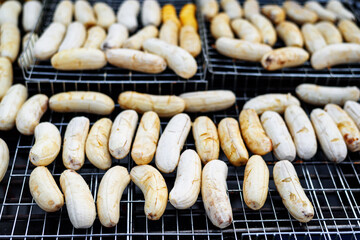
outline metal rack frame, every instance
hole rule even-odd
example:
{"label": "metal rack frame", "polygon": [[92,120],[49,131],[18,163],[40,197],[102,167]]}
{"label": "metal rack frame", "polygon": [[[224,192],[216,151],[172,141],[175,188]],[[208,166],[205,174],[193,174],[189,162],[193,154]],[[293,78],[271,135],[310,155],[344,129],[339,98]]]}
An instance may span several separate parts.
{"label": "metal rack frame", "polygon": [[[296,81],[297,85],[305,80],[312,83],[323,82],[338,80],[356,83],[360,78],[360,63],[355,63],[344,65],[335,66],[329,69],[319,70],[312,69],[310,62],[308,61],[302,66],[290,68],[286,68],[276,71],[268,71],[264,69],[260,63],[237,60],[229,58],[218,53],[215,48],[215,40],[212,36],[210,30],[210,23],[205,21],[204,18],[199,18],[199,24],[203,30],[203,39],[205,51],[203,52],[209,73],[207,76],[210,88],[229,87],[235,85],[240,87],[253,80],[260,79],[266,81],[275,80],[271,82],[281,82],[286,85],[289,79]],[[359,23],[360,4],[355,4],[356,1],[348,0],[341,0],[345,5],[354,12]],[[283,0],[259,0],[260,6],[267,4],[273,4],[282,5]],[[278,39],[278,40],[274,47],[275,48],[283,47],[284,45],[282,41]],[[324,5],[328,0],[317,0]],[[305,0],[299,0],[302,4],[306,2]],[[244,0],[240,0],[241,4],[243,4]],[[225,83],[219,82],[220,81],[225,81]]]}
{"label": "metal rack frame", "polygon": [[[163,73],[155,74],[148,74],[119,68],[108,64],[102,69],[90,71],[61,71],[54,69],[49,61],[36,61],[33,51],[35,43],[30,41],[26,49],[26,54],[20,57],[20,61],[23,63],[22,71],[26,82],[30,84],[45,85],[46,89],[50,83],[50,88],[57,89],[54,85],[60,86],[63,83],[74,86],[85,85],[106,85],[107,88],[111,88],[113,85],[126,87],[126,85],[135,86],[144,86],[153,87],[152,84],[156,88],[161,85],[166,87],[167,92],[170,87],[182,92],[188,89],[196,88],[207,89],[207,82],[205,76],[207,70],[204,61],[204,55],[200,54],[196,59],[198,66],[198,70],[194,77],[187,79],[183,79],[175,74],[172,70],[166,69]],[[44,7],[34,32],[40,35],[51,22],[58,1],[43,0]],[[173,4],[176,8],[178,12],[184,4],[194,1],[190,0],[158,0],[161,5],[168,3]],[[119,6],[123,0],[106,0],[104,1],[112,7],[116,13]],[[96,0],[90,0],[91,5],[98,1]],[[141,22],[139,16],[139,30],[141,27]],[[102,87],[97,86],[98,90]],[[200,35],[202,35],[200,28]]]}
{"label": "metal rack frame", "polygon": [[[121,210],[120,221],[116,227],[108,229],[101,226],[97,218],[93,227],[85,230],[77,230],[73,228],[67,214],[65,205],[60,212],[53,213],[46,213],[39,208],[31,197],[28,186],[29,176],[34,167],[28,160],[29,151],[34,142],[33,136],[19,136],[14,129],[11,133],[0,133],[0,137],[7,141],[11,150],[11,160],[9,170],[1,184],[0,193],[0,238],[12,239],[23,238],[29,239],[38,238],[44,238],[71,239],[75,238],[96,239],[162,239],[335,239],[358,239],[360,232],[360,153],[350,153],[344,162],[336,164],[327,161],[325,156],[320,149],[311,161],[303,161],[297,158],[294,164],[301,183],[315,210],[315,215],[313,220],[306,224],[300,223],[291,217],[282,203],[281,198],[277,192],[272,177],[272,171],[276,158],[271,154],[264,156],[270,171],[269,191],[267,200],[263,208],[259,211],[253,211],[244,204],[242,192],[242,185],[245,167],[235,167],[229,164],[228,191],[234,214],[234,222],[228,228],[221,230],[212,225],[206,215],[200,195],[194,206],[187,210],[175,210],[169,202],[165,213],[159,221],[148,221],[143,211],[144,199],[140,189],[131,183],[123,194],[120,206]],[[98,186],[105,171],[97,169],[86,160],[85,164],[79,172],[89,185],[94,196],[96,196]],[[238,94],[236,105],[225,111],[221,111],[207,115],[217,124],[225,117],[238,118],[239,112],[243,105],[251,96]],[[63,137],[67,125],[71,118],[81,114],[64,114],[48,111],[41,120],[53,122],[59,129]],[[61,154],[49,167],[57,183],[61,173],[65,168],[62,163]],[[113,160],[113,165],[120,165],[126,167],[129,171],[135,164],[128,155],[123,160]],[[169,191],[172,189],[176,174],[164,174]],[[184,149],[196,149],[191,132],[185,144]],[[115,110],[109,117],[113,120],[120,111],[118,104]],[[92,124],[101,117],[85,114],[90,119]],[[161,129],[164,129],[169,119],[161,119]],[[311,109],[308,105],[302,105],[309,114]],[[228,163],[222,151],[219,157]],[[191,114],[192,121],[196,118],[198,114]]]}

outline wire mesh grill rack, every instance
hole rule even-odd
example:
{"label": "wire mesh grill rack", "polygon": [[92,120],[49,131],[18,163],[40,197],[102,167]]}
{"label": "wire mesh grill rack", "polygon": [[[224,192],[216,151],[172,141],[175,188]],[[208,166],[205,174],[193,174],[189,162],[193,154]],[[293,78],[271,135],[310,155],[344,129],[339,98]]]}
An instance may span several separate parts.
{"label": "wire mesh grill rack", "polygon": [[[101,226],[100,222],[97,218],[93,227],[85,230],[77,230],[72,227],[65,206],[57,213],[46,213],[37,206],[30,194],[28,184],[30,174],[34,167],[28,160],[28,155],[35,138],[31,136],[20,136],[14,131],[0,133],[0,137],[7,141],[10,149],[11,159],[8,171],[0,186],[0,238],[11,239],[55,238],[60,239],[208,239],[358,239],[360,235],[360,157],[359,153],[350,153],[345,161],[340,164],[335,164],[327,161],[321,150],[309,161],[295,160],[294,165],[301,183],[315,210],[315,215],[313,220],[306,224],[302,224],[292,218],[285,208],[272,180],[272,171],[276,158],[271,154],[264,156],[270,171],[269,191],[265,205],[260,211],[252,211],[244,204],[242,190],[242,186],[245,168],[229,165],[229,173],[227,181],[229,194],[234,216],[234,222],[228,228],[221,230],[213,226],[207,218],[200,195],[194,206],[187,210],[175,210],[169,202],[165,213],[159,221],[149,221],[144,214],[144,199],[140,189],[131,183],[125,191],[120,204],[121,214],[119,224],[114,228],[107,229]],[[239,112],[245,102],[250,98],[255,96],[259,92],[254,92],[247,95],[238,93],[236,105],[227,110],[214,113],[207,115],[217,124],[225,117],[238,118]],[[85,164],[79,172],[89,185],[94,196],[96,196],[98,187],[104,172],[95,168],[86,160]],[[63,137],[68,122],[75,116],[80,114],[64,114],[48,111],[41,120],[53,122],[59,129]],[[58,183],[61,172],[65,169],[60,156],[48,167]],[[120,165],[126,167],[129,171],[135,165],[129,155],[125,159],[113,161],[113,165]],[[163,174],[170,191],[173,186],[176,174]],[[195,149],[194,141],[191,132],[185,144],[184,149]],[[92,124],[101,117],[85,114],[90,119]],[[115,111],[109,117],[113,120],[120,111],[118,104]],[[161,129],[165,129],[168,119],[163,118],[161,122]],[[308,113],[311,109],[308,105],[302,105]],[[193,121],[198,115],[192,113],[191,117]],[[222,152],[220,158],[228,162]]]}
{"label": "wire mesh grill rack", "polygon": [[[215,40],[212,36],[210,30],[210,23],[205,21],[203,18],[199,18],[200,25],[203,30],[203,40],[205,49],[204,54],[205,59],[209,73],[207,77],[210,84],[210,88],[224,86],[220,79],[226,80],[228,85],[239,84],[243,85],[255,79],[275,80],[280,81],[286,84],[289,79],[294,79],[298,83],[305,80],[312,82],[332,80],[337,79],[353,81],[354,79],[354,82],[360,78],[360,63],[356,63],[337,66],[323,70],[316,70],[312,68],[310,63],[308,60],[304,65],[297,67],[284,69],[276,71],[268,71],[264,69],[260,63],[256,63],[232,59],[218,53],[215,48]],[[358,2],[349,0],[342,0],[343,4],[357,15],[358,20],[360,5]],[[259,0],[260,6],[267,4],[273,4],[282,5],[283,0]],[[284,47],[284,43],[279,39],[274,48]],[[327,1],[325,0],[318,1],[323,5],[325,5]],[[300,0],[299,2],[303,4],[305,0]],[[239,2],[243,4],[244,0]],[[233,83],[238,81],[240,83]]]}
{"label": "wire mesh grill rack", "polygon": [[[106,84],[108,89],[113,85],[137,85],[154,85],[155,89],[159,86],[168,86],[183,91],[187,88],[192,89],[196,84],[196,88],[207,89],[207,81],[205,80],[206,68],[206,64],[204,64],[204,55],[200,54],[196,59],[198,66],[198,70],[194,77],[187,79],[183,79],[177,76],[173,71],[168,69],[159,74],[147,74],[118,68],[109,64],[100,70],[86,71],[58,71],[52,67],[50,61],[37,61],[33,53],[35,42],[30,42],[27,47],[27,53],[22,56],[20,61],[24,63],[22,69],[23,74],[25,79],[28,83],[41,85],[49,82],[52,89],[58,83],[65,83],[72,86],[87,85],[95,85],[95,88],[101,89],[100,84]],[[44,6],[35,31],[39,36],[52,21],[53,15],[57,4],[60,0],[53,1],[49,0],[43,0]],[[173,4],[179,12],[183,5],[193,1],[189,0],[159,0],[161,6],[168,3]],[[111,6],[116,13],[118,8],[124,0],[105,0],[105,2]],[[90,0],[91,5],[102,0]],[[141,22],[139,16],[139,24],[141,29]]]}

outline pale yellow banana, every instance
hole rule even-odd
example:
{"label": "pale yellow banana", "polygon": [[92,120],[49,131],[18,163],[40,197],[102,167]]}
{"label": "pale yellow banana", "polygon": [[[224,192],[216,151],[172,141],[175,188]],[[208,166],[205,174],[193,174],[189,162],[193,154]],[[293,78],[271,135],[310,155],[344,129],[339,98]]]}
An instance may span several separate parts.
{"label": "pale yellow banana", "polygon": [[5,141],[0,138],[0,182],[1,182],[5,175],[8,168],[10,155],[9,154],[9,150],[7,145]]}
{"label": "pale yellow banana", "polygon": [[360,104],[354,101],[347,101],[346,103],[345,101],[344,109],[347,113],[353,120],[356,124],[359,130],[360,128]]}

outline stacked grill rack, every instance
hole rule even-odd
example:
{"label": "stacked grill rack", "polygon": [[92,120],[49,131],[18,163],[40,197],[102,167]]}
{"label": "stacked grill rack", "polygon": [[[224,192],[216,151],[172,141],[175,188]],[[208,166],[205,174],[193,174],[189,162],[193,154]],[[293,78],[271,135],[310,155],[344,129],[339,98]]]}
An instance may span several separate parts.
{"label": "stacked grill rack", "polygon": [[[50,238],[63,239],[194,239],[358,239],[360,235],[360,153],[350,153],[343,163],[335,164],[328,161],[320,148],[314,158],[308,161],[303,161],[298,158],[294,161],[294,165],[306,194],[314,206],[315,214],[314,219],[306,224],[300,223],[291,217],[282,202],[273,182],[272,172],[276,159],[272,153],[264,156],[270,171],[269,191],[265,205],[260,211],[252,211],[244,203],[242,190],[245,167],[235,167],[229,164],[223,152],[219,157],[229,165],[229,173],[227,181],[230,200],[233,208],[234,222],[228,228],[221,230],[213,226],[206,215],[200,195],[194,206],[187,210],[176,210],[169,202],[163,217],[158,221],[149,221],[144,214],[144,199],[140,189],[131,182],[123,194],[120,205],[121,214],[119,224],[114,228],[103,228],[97,218],[93,227],[85,230],[75,230],[71,224],[65,206],[57,213],[46,213],[39,208],[32,198],[28,187],[30,174],[34,167],[28,160],[29,151],[34,142],[34,137],[19,135],[15,129],[9,132],[0,132],[0,137],[8,143],[10,150],[10,159],[9,169],[0,186],[0,239],[46,239]],[[301,67],[288,69],[276,72],[267,72],[258,64],[237,61],[221,56],[213,47],[214,41],[209,32],[209,24],[199,17],[199,29],[203,44],[203,52],[197,59],[199,68],[197,73],[192,79],[186,80],[177,77],[170,69],[161,74],[152,75],[122,70],[109,65],[99,71],[60,72],[52,68],[50,62],[40,62],[21,69],[14,67],[16,81],[21,82],[21,71],[24,76],[30,96],[40,92],[50,96],[55,93],[63,91],[82,90],[99,91],[110,95],[115,101],[119,93],[128,90],[158,94],[179,94],[183,92],[210,89],[232,89],[237,95],[236,104],[227,110],[207,114],[217,125],[224,117],[232,117],[237,119],[244,103],[251,98],[264,93],[277,92],[294,94],[294,88],[299,84],[305,82],[336,86],[359,85],[360,64],[341,66],[322,71],[314,71],[308,63]],[[82,115],[89,117],[92,126],[101,117],[89,114],[69,114],[56,113],[49,110],[41,120],[54,123],[59,129],[63,138],[68,123],[73,117]],[[86,160],[85,164],[79,172],[87,182],[95,199],[101,179],[105,172],[96,168]],[[58,1],[45,0],[44,9],[35,32],[41,34],[46,26],[51,22],[53,13]],[[65,170],[60,153],[58,158],[48,167],[58,184],[61,173]],[[113,165],[122,165],[130,171],[135,164],[129,155],[123,160],[113,160]],[[177,173],[163,174],[169,190],[172,189]],[[188,0],[159,0],[160,4],[170,3],[175,5],[178,11]],[[196,149],[191,132],[183,149]],[[116,11],[122,0],[107,1]],[[348,7],[354,10],[360,9],[358,3],[346,2]],[[161,134],[169,120],[169,118],[161,118]],[[117,104],[115,110],[109,117],[113,120],[121,110]],[[302,103],[302,106],[309,115],[313,107]],[[271,1],[264,0],[260,4],[270,3],[281,4],[282,1]],[[202,114],[190,114],[192,121]]]}

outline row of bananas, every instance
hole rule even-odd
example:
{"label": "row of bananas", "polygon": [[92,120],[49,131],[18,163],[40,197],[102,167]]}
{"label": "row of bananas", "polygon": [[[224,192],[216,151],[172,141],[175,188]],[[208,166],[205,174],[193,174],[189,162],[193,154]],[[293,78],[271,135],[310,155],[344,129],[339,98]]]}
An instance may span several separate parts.
{"label": "row of bananas", "polygon": [[[218,13],[217,0],[202,0],[200,5],[204,16],[211,21],[210,28],[211,34],[216,40],[216,50],[221,54],[229,57],[246,61],[260,62],[266,70],[271,71],[303,65],[309,58],[311,53],[311,64],[314,69],[324,69],[335,65],[358,62],[360,61],[360,29],[354,22],[356,17],[343,6],[340,1],[332,0],[328,2],[326,9],[319,3],[315,1],[309,1],[305,3],[304,7],[294,1],[285,1],[282,6],[274,5],[264,5],[261,9],[257,0],[248,0],[244,2],[244,10],[237,0],[221,0],[221,5],[224,12]],[[283,41],[286,47],[275,49],[271,48],[277,41],[277,36]],[[339,19],[337,27],[333,23]],[[234,33],[240,40],[235,39]],[[302,48],[305,44],[307,51]],[[343,44],[343,38],[347,42]],[[322,21],[316,23],[317,19]],[[245,19],[241,19],[244,14]],[[301,30],[297,25],[301,25]]]}

